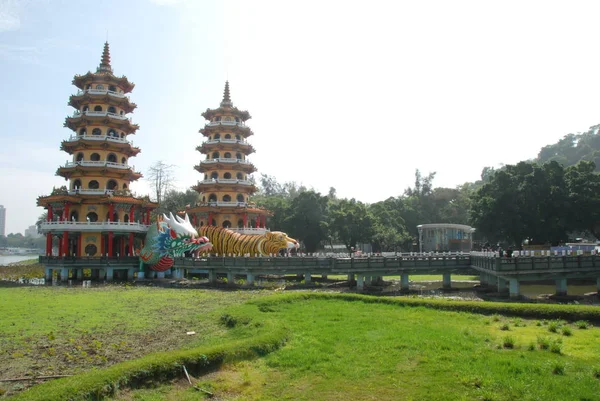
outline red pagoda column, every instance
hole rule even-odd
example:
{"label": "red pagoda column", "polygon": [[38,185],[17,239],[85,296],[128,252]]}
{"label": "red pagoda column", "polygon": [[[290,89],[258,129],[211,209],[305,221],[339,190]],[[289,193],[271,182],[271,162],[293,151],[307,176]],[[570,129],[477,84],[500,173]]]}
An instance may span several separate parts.
{"label": "red pagoda column", "polygon": [[61,256],[67,256],[68,250],[68,231],[64,231],[63,234],[62,243],[62,247]]}
{"label": "red pagoda column", "polygon": [[131,231],[131,233],[129,233],[129,242],[128,240],[129,246],[129,252],[130,256],[135,256],[134,243],[134,235]]}
{"label": "red pagoda column", "polygon": [[111,222],[112,222],[113,217],[114,213],[114,204],[111,203],[109,206],[109,212],[108,221]]}
{"label": "red pagoda column", "polygon": [[129,212],[129,222],[132,223],[134,222],[134,206],[132,205]]}
{"label": "red pagoda column", "polygon": [[63,220],[65,221],[69,221],[69,217],[70,203],[66,203],[64,209],[64,216]]}
{"label": "red pagoda column", "polygon": [[47,256],[51,256],[52,252],[52,233],[50,232],[49,231],[46,235],[46,254]]}
{"label": "red pagoda column", "polygon": [[114,232],[110,231],[108,233],[108,256],[110,257],[114,256],[113,253],[113,233]]}
{"label": "red pagoda column", "polygon": [[105,236],[106,235],[102,234],[99,236],[101,237],[100,252],[101,256],[104,256],[105,254]]}
{"label": "red pagoda column", "polygon": [[146,223],[144,224],[149,225],[150,225],[150,210],[147,210],[146,213]]}
{"label": "red pagoda column", "polygon": [[120,250],[119,254],[121,258],[122,257],[126,256],[125,253],[125,237],[123,234],[120,238]]}
{"label": "red pagoda column", "polygon": [[211,212],[209,212],[208,217],[208,226],[212,226],[213,220],[213,213]]}
{"label": "red pagoda column", "polygon": [[51,205],[48,205],[47,221],[52,221],[53,217],[53,209]]}
{"label": "red pagoda column", "polygon": [[79,233],[78,237],[77,238],[77,244],[76,255],[77,257],[81,257],[82,238],[82,233]]}
{"label": "red pagoda column", "polygon": [[248,215],[246,212],[243,216],[243,227],[246,228],[247,226]]}

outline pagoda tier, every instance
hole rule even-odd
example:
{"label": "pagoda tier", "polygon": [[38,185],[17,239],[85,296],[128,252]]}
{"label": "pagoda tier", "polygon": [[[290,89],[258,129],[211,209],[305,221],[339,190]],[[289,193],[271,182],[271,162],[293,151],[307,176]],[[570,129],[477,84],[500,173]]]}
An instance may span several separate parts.
{"label": "pagoda tier", "polygon": [[46,235],[46,255],[53,255],[53,237],[59,237],[58,256],[114,257],[132,255],[141,247],[141,243],[150,223],[150,213],[159,206],[146,198],[135,197],[130,191],[130,184],[143,176],[129,164],[131,158],[140,153],[140,149],[127,140],[127,136],[135,133],[139,126],[132,123],[127,115],[137,107],[125,94],[131,92],[134,86],[124,77],[119,78],[112,73],[108,43],[106,43],[97,72],[74,76],[73,84],[81,90],[69,98],[69,105],[76,109],[74,115],[66,118],[64,126],[76,132],[61,143],[61,150],[71,155],[71,159],[57,169],[56,174],[69,181],[67,185],[53,191],[51,195],[39,197],[36,203],[47,210],[47,220],[39,226]]}
{"label": "pagoda tier", "polygon": [[253,131],[249,127],[245,126],[245,123],[232,121],[212,121],[204,125],[206,126],[198,131],[206,137],[211,138],[215,138],[215,135],[219,135],[219,137],[223,137],[228,133],[232,134],[232,138],[238,139],[247,138],[253,135]]}
{"label": "pagoda tier", "polygon": [[76,111],[73,116],[66,118],[64,126],[76,132],[88,126],[105,126],[122,131],[126,134],[133,134],[139,129],[139,125],[133,124],[128,117],[107,111],[88,111],[90,110],[82,112]]}
{"label": "pagoda tier", "polygon": [[253,182],[248,180],[232,179],[205,179],[207,180],[199,181],[195,186],[191,187],[198,192],[213,192],[217,191],[238,192],[244,192],[250,194],[254,194],[257,189]]}
{"label": "pagoda tier", "polygon": [[217,170],[221,170],[225,169],[244,172],[250,174],[256,171],[256,169],[254,165],[248,161],[239,159],[229,158],[218,158],[216,159],[212,159],[202,160],[199,165],[193,166],[197,171],[201,173],[205,173]]}
{"label": "pagoda tier", "polygon": [[126,164],[103,161],[80,161],[78,162],[68,162],[63,166],[59,167],[56,172],[56,175],[69,179],[88,176],[92,177],[96,177],[100,176],[105,177],[116,178],[128,181],[135,181],[142,177],[142,174],[134,171],[132,167]]}
{"label": "pagoda tier", "polygon": [[249,196],[255,193],[257,189],[253,182],[249,179],[248,175],[256,171],[255,167],[246,157],[254,152],[254,148],[245,139],[254,133],[245,123],[251,117],[247,111],[241,111],[233,106],[230,96],[228,82],[226,82],[223,99],[218,109],[209,109],[201,115],[210,121],[199,131],[208,139],[195,149],[205,155],[205,159],[194,167],[197,171],[204,174],[204,179],[191,188],[200,193],[201,202],[186,211],[192,218],[197,226],[207,225],[216,225],[244,231],[261,228],[264,232],[266,225],[266,216],[270,215],[269,210],[258,208],[249,202]]}
{"label": "pagoda tier", "polygon": [[129,113],[133,112],[137,105],[131,102],[129,98],[122,93],[111,91],[106,88],[104,89],[93,89],[80,90],[77,94],[70,96],[68,105],[80,110],[87,104],[106,104],[119,107],[124,110],[125,113]]}
{"label": "pagoda tier", "polygon": [[114,136],[102,135],[71,135],[68,140],[63,140],[61,144],[61,149],[71,155],[79,151],[94,151],[94,150],[118,152],[125,154],[128,157],[132,157],[141,152],[140,148],[133,146],[131,142],[124,138]]}

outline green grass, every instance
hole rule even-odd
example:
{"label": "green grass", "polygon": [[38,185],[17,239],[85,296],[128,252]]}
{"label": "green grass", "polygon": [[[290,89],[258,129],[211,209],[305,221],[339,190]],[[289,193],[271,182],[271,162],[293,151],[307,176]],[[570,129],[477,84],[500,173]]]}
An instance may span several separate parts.
{"label": "green grass", "polygon": [[[292,334],[286,346],[262,358],[225,365],[216,373],[200,378],[195,384],[214,393],[218,399],[237,400],[388,400],[406,399],[421,400],[562,400],[599,399],[596,362],[600,355],[597,345],[600,336],[596,328],[577,332],[577,338],[555,334],[525,319],[520,319],[521,325],[512,327],[510,337],[497,325],[486,324],[490,317],[466,312],[442,311],[421,306],[409,307],[403,302],[380,302],[380,298],[325,294],[288,294],[258,300],[228,309],[228,320],[263,316],[283,322]],[[130,391],[116,399],[185,399],[196,391],[180,383],[166,384],[154,390]],[[547,351],[539,350],[533,345],[537,336],[550,336]],[[509,317],[497,315],[499,321],[508,323]],[[560,352],[552,350],[558,345]]]}
{"label": "green grass", "polygon": [[[183,363],[196,377],[194,384],[215,394],[215,399],[240,400],[461,400],[560,400],[597,399],[600,330],[591,325],[566,336],[528,318],[560,323],[560,327],[578,327],[573,322],[584,320],[598,323],[600,312],[597,307],[428,300],[406,297],[376,297],[328,292],[295,292],[264,297],[267,291],[218,291],[149,288],[109,287],[100,289],[38,288],[0,289],[0,304],[6,307],[0,315],[0,358],[3,379],[24,374],[84,373],[39,385],[16,396],[21,400],[90,399],[90,394],[105,395],[126,389],[115,396],[120,400],[180,400],[203,399],[204,395],[181,381]],[[105,355],[107,361],[86,360],[92,355]],[[129,386],[149,385],[153,388],[128,390]],[[195,336],[184,335],[189,329],[198,332]],[[114,344],[118,349],[105,354]],[[64,360],[73,355],[75,362]]]}
{"label": "green grass", "polygon": [[[103,368],[118,362],[138,358],[154,351],[190,348],[215,343],[223,336],[228,334],[228,330],[218,320],[219,312],[223,307],[242,302],[269,293],[264,291],[224,292],[144,287],[115,286],[98,288],[36,287],[0,288],[0,364],[2,371],[0,378],[12,378],[32,375],[74,374],[93,368]],[[0,383],[0,389],[11,392],[13,383]],[[186,335],[193,330],[196,335]]]}

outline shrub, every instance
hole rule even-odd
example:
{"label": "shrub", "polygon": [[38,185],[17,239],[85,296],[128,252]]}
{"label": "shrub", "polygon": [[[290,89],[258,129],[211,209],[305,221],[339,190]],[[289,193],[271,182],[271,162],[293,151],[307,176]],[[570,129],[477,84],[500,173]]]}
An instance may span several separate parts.
{"label": "shrub", "polygon": [[503,347],[508,349],[512,349],[515,348],[515,344],[516,342],[513,336],[505,336],[503,339]]}
{"label": "shrub", "polygon": [[559,322],[557,321],[553,321],[549,323],[548,327],[548,331],[552,333],[557,333],[559,330],[561,326]]}
{"label": "shrub", "polygon": [[562,329],[562,334],[565,336],[570,336],[572,335],[572,331],[570,327],[566,326],[565,325]]}
{"label": "shrub", "polygon": [[536,347],[535,343],[530,343],[528,347],[529,352],[530,351],[534,351],[536,348]]}
{"label": "shrub", "polygon": [[508,323],[504,323],[500,326],[500,330],[505,331],[509,331],[510,329],[510,325]]}
{"label": "shrub", "polygon": [[594,378],[599,379],[600,379],[600,367],[594,367],[592,373]]}
{"label": "shrub", "polygon": [[537,343],[540,349],[545,350],[549,349],[550,347],[550,340],[548,337],[544,337],[538,336],[537,339]]}
{"label": "shrub", "polygon": [[551,343],[550,347],[550,351],[553,353],[560,355],[562,354],[562,342],[558,341],[555,341]]}
{"label": "shrub", "polygon": [[555,362],[552,367],[552,373],[556,375],[564,375],[565,373],[565,366],[563,363],[559,362]]}
{"label": "shrub", "polygon": [[584,320],[578,320],[580,321],[576,321],[575,324],[579,329],[588,329],[590,325],[589,322],[588,322]]}

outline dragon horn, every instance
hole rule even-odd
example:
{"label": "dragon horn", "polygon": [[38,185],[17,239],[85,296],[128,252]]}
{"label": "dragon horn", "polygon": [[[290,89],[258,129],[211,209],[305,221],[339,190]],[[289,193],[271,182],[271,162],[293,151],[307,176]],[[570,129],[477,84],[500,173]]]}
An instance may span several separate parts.
{"label": "dragon horn", "polygon": [[184,221],[180,216],[176,215],[175,216],[175,217],[178,222],[183,224],[184,222]]}

